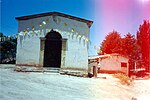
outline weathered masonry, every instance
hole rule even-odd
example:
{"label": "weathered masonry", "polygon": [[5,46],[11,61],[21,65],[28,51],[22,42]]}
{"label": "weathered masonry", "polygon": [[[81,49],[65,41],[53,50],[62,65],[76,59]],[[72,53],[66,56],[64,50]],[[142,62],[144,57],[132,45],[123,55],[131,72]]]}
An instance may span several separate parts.
{"label": "weathered masonry", "polygon": [[93,22],[91,21],[76,17],[56,12],[48,12],[50,13],[45,13],[26,16],[18,17],[16,17],[16,20],[18,20],[18,36],[17,45],[16,64],[19,65],[35,66],[44,67],[49,67],[64,68],[79,69],[83,69],[87,70],[88,68],[88,48],[89,40],[90,28]]}

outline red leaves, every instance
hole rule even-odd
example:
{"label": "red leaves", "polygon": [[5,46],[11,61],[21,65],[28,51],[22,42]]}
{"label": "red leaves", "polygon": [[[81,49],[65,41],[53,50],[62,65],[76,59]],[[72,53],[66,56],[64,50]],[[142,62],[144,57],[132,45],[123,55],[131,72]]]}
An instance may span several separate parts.
{"label": "red leaves", "polygon": [[142,54],[142,60],[144,61],[144,65],[146,69],[150,71],[150,25],[149,21],[144,20],[144,22],[141,26],[140,24],[139,31],[137,33],[137,37],[139,47],[140,46]]}
{"label": "red leaves", "polygon": [[116,53],[120,52],[121,38],[120,34],[118,32],[114,31],[112,32],[111,32],[106,36],[104,41],[103,41],[101,46],[101,50],[103,54],[106,53],[112,54],[110,53]]}
{"label": "red leaves", "polygon": [[104,53],[102,54],[106,53],[110,54],[113,53],[117,53],[130,57],[132,57],[135,52],[136,51],[132,51],[135,50],[136,44],[136,40],[134,36],[129,33],[127,35],[126,34],[124,38],[121,38],[120,34],[118,32],[114,31],[112,32],[111,32],[106,36],[104,42],[103,40],[101,47],[101,51]]}

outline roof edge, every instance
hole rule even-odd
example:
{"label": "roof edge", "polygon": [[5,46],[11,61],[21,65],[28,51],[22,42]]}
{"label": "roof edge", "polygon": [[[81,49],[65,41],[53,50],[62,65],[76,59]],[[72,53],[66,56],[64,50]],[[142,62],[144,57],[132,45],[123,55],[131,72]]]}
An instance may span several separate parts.
{"label": "roof edge", "polygon": [[55,15],[59,16],[64,17],[75,20],[86,23],[88,26],[88,28],[89,26],[90,28],[93,23],[93,21],[85,19],[78,17],[72,16],[67,14],[56,12],[45,12],[47,13],[36,14],[24,16],[19,17],[15,17],[15,19],[19,21],[20,20],[25,20],[37,18],[47,16],[51,16]]}

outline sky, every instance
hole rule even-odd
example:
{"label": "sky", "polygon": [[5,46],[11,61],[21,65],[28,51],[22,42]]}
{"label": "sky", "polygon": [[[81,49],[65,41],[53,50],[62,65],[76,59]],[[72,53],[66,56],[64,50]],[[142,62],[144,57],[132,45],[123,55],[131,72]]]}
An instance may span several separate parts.
{"label": "sky", "polygon": [[143,20],[150,20],[150,0],[0,0],[1,6],[0,11],[1,9],[0,31],[6,35],[12,35],[17,33],[18,26],[17,20],[16,22],[15,17],[29,15],[47,12],[51,12],[55,11],[86,19],[91,20],[94,22],[91,28],[90,35],[91,44],[90,47],[89,51],[89,55],[96,55],[97,50],[103,40],[108,33],[114,30],[118,32],[123,36],[129,32],[132,34],[136,35],[136,33],[139,27],[139,25],[143,23]]}

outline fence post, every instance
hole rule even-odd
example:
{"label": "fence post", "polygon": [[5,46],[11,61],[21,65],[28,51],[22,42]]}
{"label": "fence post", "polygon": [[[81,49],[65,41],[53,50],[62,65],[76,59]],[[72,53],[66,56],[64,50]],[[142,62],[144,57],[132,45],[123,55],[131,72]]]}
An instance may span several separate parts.
{"label": "fence post", "polygon": [[93,66],[93,75],[96,79],[97,75],[97,66]]}

